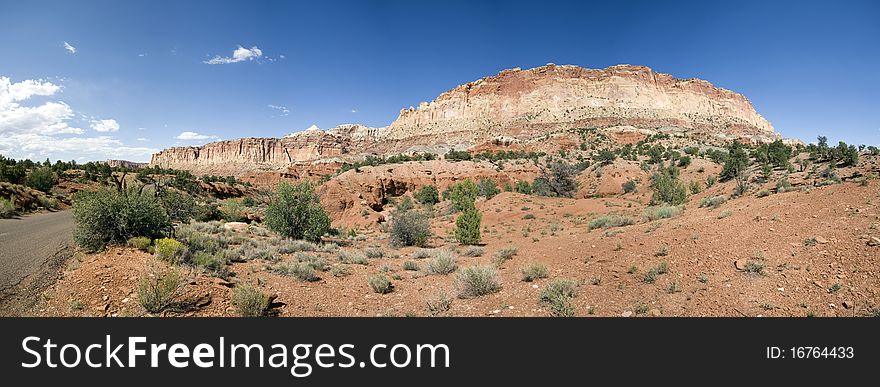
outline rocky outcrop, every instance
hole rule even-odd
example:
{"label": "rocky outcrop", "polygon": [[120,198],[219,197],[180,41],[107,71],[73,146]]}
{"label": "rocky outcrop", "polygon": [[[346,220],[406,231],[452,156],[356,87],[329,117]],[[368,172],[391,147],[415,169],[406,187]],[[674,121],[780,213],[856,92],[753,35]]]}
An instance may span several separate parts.
{"label": "rocky outcrop", "polygon": [[746,97],[699,79],[678,79],[643,66],[620,65],[602,69],[549,65],[526,70],[514,69],[459,86],[438,96],[434,101],[401,110],[399,117],[387,127],[376,128],[355,124],[340,125],[325,132],[315,127],[280,138],[249,138],[211,143],[198,147],[171,148],[153,155],[151,165],[194,170],[205,173],[226,173],[239,174],[256,169],[280,171],[291,164],[337,157],[349,158],[368,153],[378,154],[423,151],[441,153],[450,148],[462,149],[485,144],[539,144],[551,133],[570,129],[596,127],[613,129],[610,136],[622,142],[635,142],[651,131],[667,129],[700,137],[751,142],[765,142],[779,138],[772,125],[757,112]]}
{"label": "rocky outcrop", "polygon": [[760,115],[743,95],[714,86],[709,82],[697,79],[677,79],[668,74],[657,73],[644,66],[619,65],[599,70],[570,66],[550,65],[526,70],[514,69],[459,86],[442,94],[432,102],[401,110],[400,115],[383,133],[382,140],[415,141],[427,142],[434,141],[481,143],[499,136],[511,136],[517,138],[531,138],[557,128],[628,126],[641,128],[677,127],[734,136],[753,136],[778,137],[770,123]]}
{"label": "rocky outcrop", "polygon": [[150,165],[147,163],[134,162],[125,160],[107,160],[103,163],[105,163],[112,168],[121,167],[126,168],[133,169],[144,168]]}

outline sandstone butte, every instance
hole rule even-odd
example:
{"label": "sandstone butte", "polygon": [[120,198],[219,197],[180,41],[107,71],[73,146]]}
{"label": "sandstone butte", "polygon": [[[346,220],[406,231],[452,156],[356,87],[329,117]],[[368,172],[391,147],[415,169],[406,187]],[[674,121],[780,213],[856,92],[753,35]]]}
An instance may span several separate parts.
{"label": "sandstone butte", "polygon": [[386,127],[374,128],[356,124],[346,124],[325,131],[313,128],[278,138],[245,138],[209,143],[202,146],[169,148],[153,155],[151,165],[205,172],[218,171],[244,173],[260,170],[280,170],[297,163],[335,163],[369,154],[387,154],[420,151],[445,152],[449,148],[466,149],[486,144],[517,144],[522,148],[538,147],[548,139],[548,135],[578,128],[599,128],[619,135],[636,134],[640,136],[657,132],[676,132],[707,141],[737,140],[751,142],[767,142],[780,138],[770,123],[759,114],[745,96],[699,79],[677,79],[668,74],[658,73],[645,66],[618,65],[602,69],[588,69],[576,66],[549,64],[531,69],[512,69],[459,86],[440,95],[432,102],[402,109],[397,119]]}

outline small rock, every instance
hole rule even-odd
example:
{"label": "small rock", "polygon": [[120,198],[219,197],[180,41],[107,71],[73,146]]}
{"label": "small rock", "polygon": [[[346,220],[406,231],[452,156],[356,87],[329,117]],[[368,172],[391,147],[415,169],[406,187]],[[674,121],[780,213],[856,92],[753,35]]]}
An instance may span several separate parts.
{"label": "small rock", "polygon": [[853,307],[853,305],[851,301],[844,301],[840,304],[846,309],[849,309]]}
{"label": "small rock", "polygon": [[625,311],[620,315],[623,317],[631,317],[633,314],[633,312],[631,311]]}
{"label": "small rock", "polygon": [[652,309],[648,311],[648,315],[652,317],[658,317],[662,315],[661,311],[658,309]]}
{"label": "small rock", "polygon": [[827,244],[828,242],[828,240],[823,237],[819,236],[816,236],[815,239],[817,243],[822,244]]}
{"label": "small rock", "polygon": [[880,246],[880,238],[875,237],[871,237],[867,242],[868,246]]}
{"label": "small rock", "polygon": [[126,297],[121,300],[122,303],[126,303],[130,301],[130,298]]}
{"label": "small rock", "polygon": [[536,289],[540,287],[536,284],[534,284],[533,283],[532,288]]}
{"label": "small rock", "polygon": [[497,309],[492,311],[491,310],[490,314],[497,314],[501,312],[501,310],[499,309]]}

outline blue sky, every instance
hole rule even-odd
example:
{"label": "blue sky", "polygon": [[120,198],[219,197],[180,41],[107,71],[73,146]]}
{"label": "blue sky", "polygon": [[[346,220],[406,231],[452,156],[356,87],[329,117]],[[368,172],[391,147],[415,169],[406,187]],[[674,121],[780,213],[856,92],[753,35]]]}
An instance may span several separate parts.
{"label": "blue sky", "polygon": [[551,62],[597,68],[623,63],[644,65],[680,78],[697,77],[746,95],[782,135],[812,141],[819,134],[853,143],[880,144],[880,4],[871,1],[797,2],[770,1],[678,2],[496,2],[454,1],[267,2],[99,1],[0,1],[0,154],[16,157],[91,160],[111,158],[147,161],[152,151],[175,145],[196,145],[216,139],[282,135],[316,125],[324,129],[347,122],[384,127],[396,118],[400,109],[426,101],[455,86],[512,67],[530,68]]}

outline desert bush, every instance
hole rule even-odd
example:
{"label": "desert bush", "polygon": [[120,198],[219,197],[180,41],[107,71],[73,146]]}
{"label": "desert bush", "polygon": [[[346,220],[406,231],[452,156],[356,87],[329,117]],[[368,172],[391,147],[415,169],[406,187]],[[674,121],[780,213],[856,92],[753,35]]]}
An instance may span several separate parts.
{"label": "desert bush", "polygon": [[699,207],[707,207],[716,208],[727,201],[727,197],[722,195],[723,196],[718,196],[706,197],[702,198],[700,202]]}
{"label": "desert bush", "polygon": [[46,209],[53,210],[51,209],[56,209],[58,206],[58,200],[52,197],[43,196],[39,196],[38,199],[40,206]]}
{"label": "desert bush", "polygon": [[465,245],[474,245],[480,243],[481,238],[480,233],[480,226],[482,215],[473,205],[467,209],[463,210],[456,220],[455,237],[458,242]]}
{"label": "desert bush", "polygon": [[666,274],[669,270],[667,262],[662,262],[659,264],[649,269],[646,273],[643,278],[643,282],[648,283],[654,283],[659,275]]}
{"label": "desert bush", "polygon": [[265,213],[265,223],[269,229],[285,237],[296,239],[303,239],[315,242],[319,241],[323,235],[327,233],[330,227],[330,219],[320,204],[311,183],[305,182],[293,185],[283,182],[278,184],[276,192]]}
{"label": "desert bush", "polygon": [[128,246],[143,251],[148,252],[152,243],[152,239],[145,237],[134,237],[129,239],[127,243]]}
{"label": "desert bush", "polygon": [[14,202],[10,199],[0,198],[0,219],[10,218],[14,216],[16,212]]}
{"label": "desert bush", "polygon": [[113,243],[124,243],[129,239],[136,236],[144,236],[152,239],[163,236],[170,228],[170,221],[166,212],[154,195],[146,194],[141,194],[136,190],[129,190],[121,192],[107,189],[102,189],[95,192],[79,192],[74,197],[73,214],[75,227],[73,234],[74,241],[87,251],[92,252],[103,249],[107,245]]}
{"label": "desert bush", "polygon": [[410,260],[403,262],[403,269],[409,271],[416,271],[420,270],[418,263],[414,261]]}
{"label": "desert bush", "polygon": [[706,180],[706,187],[708,188],[714,186],[714,185],[717,181],[717,177],[714,175],[709,175]]}
{"label": "desert bush", "polygon": [[292,262],[275,265],[270,267],[269,270],[282,275],[293,277],[301,281],[311,282],[321,280],[316,274],[315,268],[307,262]]}
{"label": "desert bush", "polygon": [[573,300],[577,293],[578,282],[568,279],[556,279],[549,282],[542,290],[539,296],[539,302],[550,307],[552,316],[563,317],[569,317],[574,315],[574,305]]}
{"label": "desert bush", "polygon": [[770,195],[770,191],[766,190],[767,189],[762,189],[756,193],[756,197],[761,198],[766,197]]}
{"label": "desert bush", "polygon": [[481,247],[477,246],[471,246],[465,251],[463,255],[469,257],[478,257],[483,255],[484,251],[485,250]]}
{"label": "desert bush", "polygon": [[391,244],[395,246],[424,246],[430,236],[430,226],[428,217],[417,211],[402,211],[394,213],[391,224]]}
{"label": "desert bush", "polygon": [[622,184],[622,186],[624,193],[629,193],[636,192],[637,188],[636,182],[633,180],[627,180],[626,182]]}
{"label": "desert bush", "polygon": [[663,168],[657,173],[652,176],[651,182],[651,186],[653,193],[651,200],[651,204],[656,204],[679,205],[684,204],[687,198],[687,189],[684,184],[678,180],[679,172],[678,168],[671,166],[667,168]]}
{"label": "desert bush", "polygon": [[344,266],[335,266],[331,268],[330,273],[335,277],[344,277],[350,274],[350,272],[348,268]]}
{"label": "desert bush", "polygon": [[702,189],[699,181],[695,180],[691,180],[689,184],[689,188],[691,195],[695,195],[701,192]]}
{"label": "desert bush", "polygon": [[452,186],[450,190],[450,199],[452,202],[452,208],[456,211],[461,211],[473,207],[476,199],[479,194],[479,189],[475,183],[470,179],[466,179]]}
{"label": "desert bush", "polygon": [[368,265],[368,260],[364,255],[357,252],[341,250],[337,253],[337,257],[340,262],[347,264],[353,264]]}
{"label": "desert bush", "polygon": [[607,215],[601,216],[590,221],[588,226],[590,230],[601,228],[605,229],[615,227],[621,227],[631,225],[635,223],[633,219],[624,216],[611,214],[613,215]]}
{"label": "desert bush", "polygon": [[691,163],[691,158],[688,156],[683,156],[678,159],[678,167],[681,168],[687,168]]}
{"label": "desert bush", "polygon": [[161,259],[167,262],[176,263],[180,261],[183,255],[186,250],[186,246],[182,243],[172,238],[163,238],[155,240],[155,254]]}
{"label": "desert bush", "polygon": [[307,264],[316,270],[323,271],[327,271],[330,267],[326,259],[313,254],[309,254],[304,252],[299,252],[294,255],[298,262]]}
{"label": "desert bush", "polygon": [[718,219],[722,219],[730,216],[733,213],[729,210],[725,210],[718,214],[717,217]]}
{"label": "desert bush", "polygon": [[197,211],[197,206],[194,198],[189,194],[170,189],[164,189],[159,196],[159,202],[166,211],[170,220],[177,222],[187,222],[195,216]]}
{"label": "desert bush", "polygon": [[432,185],[426,185],[421,188],[414,196],[417,201],[423,204],[435,204],[439,202],[439,195],[438,191],[436,187]]}
{"label": "desert bush", "polygon": [[371,276],[368,280],[369,285],[375,293],[384,294],[390,293],[393,289],[393,286],[391,282],[385,275],[381,274],[376,274],[378,275]]}
{"label": "desert bush", "polygon": [[240,201],[231,199],[224,202],[220,208],[221,213],[224,220],[228,222],[244,222],[248,220],[245,213],[246,209],[244,205]]}
{"label": "desert bush", "polygon": [[504,262],[512,258],[517,255],[518,249],[514,246],[509,246],[497,251],[493,256],[492,262],[497,266],[499,266]]}
{"label": "desert bush", "polygon": [[414,252],[413,257],[415,259],[423,259],[432,257],[436,254],[434,249],[419,249]]}
{"label": "desert bush", "polygon": [[207,271],[211,276],[223,278],[226,278],[231,274],[227,266],[228,263],[223,252],[212,253],[204,251],[199,251],[194,253],[190,259],[190,263]]}
{"label": "desert bush", "polygon": [[515,192],[528,195],[533,193],[532,186],[526,181],[517,181],[515,187]]}
{"label": "desert bush", "polygon": [[470,266],[459,271],[456,277],[455,284],[459,298],[472,298],[493,293],[499,290],[501,286],[497,270],[491,266]]}
{"label": "desert bush", "polygon": [[256,241],[250,240],[228,253],[229,258],[235,261],[243,262],[255,260],[274,261],[278,261],[277,250],[270,246],[264,241]]}
{"label": "desert bush", "polygon": [[431,316],[436,316],[447,311],[451,308],[452,300],[445,292],[441,291],[438,295],[426,301],[426,307],[428,311]]}
{"label": "desert bush", "polygon": [[438,250],[433,258],[427,263],[426,271],[431,274],[435,274],[446,275],[451,273],[456,270],[457,267],[455,257],[452,252],[444,250]]}
{"label": "desert bush", "polygon": [[278,252],[282,254],[289,254],[297,252],[310,252],[317,251],[319,247],[315,244],[307,241],[294,241],[287,243],[283,244],[278,248]]}
{"label": "desert bush", "polygon": [[220,210],[216,203],[206,203],[202,205],[197,205],[194,209],[193,217],[196,221],[201,222],[206,222],[219,220],[223,218],[223,214]]}
{"label": "desert bush", "polygon": [[484,197],[490,199],[499,193],[500,191],[496,184],[494,180],[485,178],[481,178],[479,181],[478,188],[479,195]]}
{"label": "desert bush", "polygon": [[268,307],[270,301],[268,296],[261,290],[257,287],[249,284],[242,284],[237,286],[233,289],[231,302],[238,315],[244,317],[258,317],[263,315]]}
{"label": "desert bush", "polygon": [[546,266],[540,263],[531,263],[521,269],[522,277],[523,282],[531,282],[537,279],[547,278],[548,274],[548,270]]}
{"label": "desert bush", "polygon": [[378,248],[366,248],[365,253],[366,257],[372,259],[381,258],[384,256],[384,252],[382,249]]}
{"label": "desert bush", "polygon": [[684,208],[680,206],[659,206],[649,208],[644,211],[643,216],[646,220],[651,221],[662,219],[671,218],[680,215]]}
{"label": "desert bush", "polygon": [[775,188],[776,192],[779,193],[787,192],[792,190],[792,185],[788,180],[787,178],[782,178],[777,181]]}
{"label": "desert bush", "polygon": [[158,313],[168,309],[174,308],[181,300],[183,296],[183,287],[185,283],[184,279],[176,269],[172,268],[164,271],[156,269],[151,269],[144,275],[140,277],[137,288],[138,300],[139,304],[148,312],[153,313]]}
{"label": "desert bush", "polygon": [[533,192],[541,196],[573,197],[577,190],[577,183],[574,178],[579,172],[576,167],[565,163],[556,162],[549,166],[549,171],[535,180],[533,184]]}
{"label": "desert bush", "polygon": [[28,186],[47,193],[57,183],[57,179],[51,167],[39,167],[32,170],[28,176],[27,181]]}

